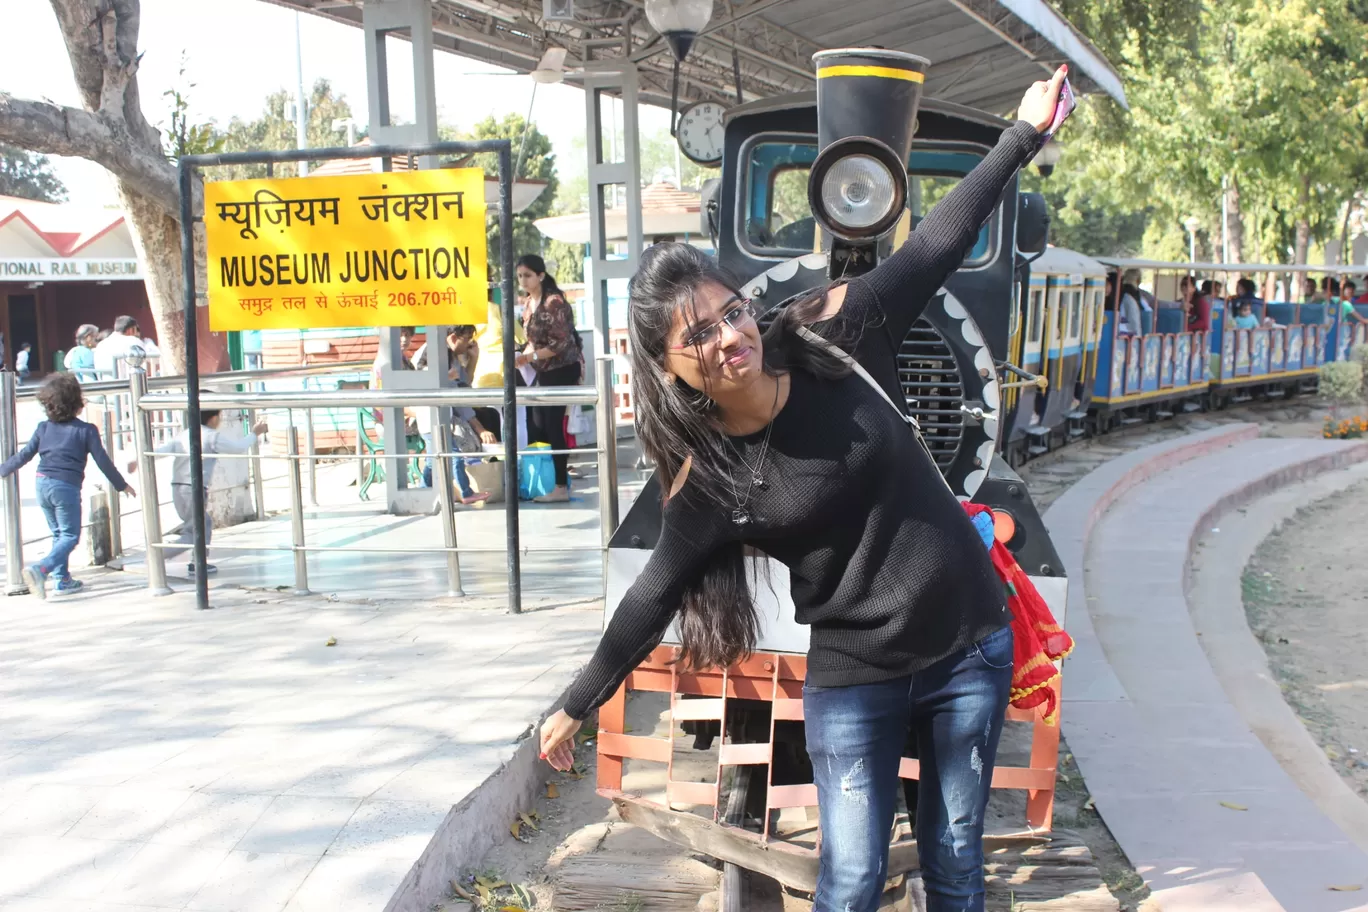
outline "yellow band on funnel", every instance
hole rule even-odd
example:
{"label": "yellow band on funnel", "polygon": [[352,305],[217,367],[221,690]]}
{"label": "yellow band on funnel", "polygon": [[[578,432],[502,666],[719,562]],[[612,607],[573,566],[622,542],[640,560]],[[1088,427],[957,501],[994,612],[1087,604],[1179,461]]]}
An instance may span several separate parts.
{"label": "yellow band on funnel", "polygon": [[916,71],[888,67],[853,65],[837,65],[817,69],[817,79],[838,76],[888,78],[920,83],[924,83],[924,74]]}

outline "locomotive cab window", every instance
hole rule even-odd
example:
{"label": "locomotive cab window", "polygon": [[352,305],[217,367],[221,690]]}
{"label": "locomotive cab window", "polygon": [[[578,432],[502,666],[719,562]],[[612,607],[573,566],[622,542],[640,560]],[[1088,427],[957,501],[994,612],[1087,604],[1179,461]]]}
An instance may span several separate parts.
{"label": "locomotive cab window", "polygon": [[[817,243],[817,230],[808,201],[808,177],[818,149],[809,137],[800,141],[762,138],[743,151],[743,186],[741,196],[746,202],[739,214],[738,234],[743,246],[756,256],[785,258],[813,252]],[[910,155],[908,199],[912,227],[916,226],[936,202],[945,197],[981,159],[979,152],[914,149]],[[996,213],[982,229],[965,262],[965,268],[988,262],[992,257],[998,220]]]}

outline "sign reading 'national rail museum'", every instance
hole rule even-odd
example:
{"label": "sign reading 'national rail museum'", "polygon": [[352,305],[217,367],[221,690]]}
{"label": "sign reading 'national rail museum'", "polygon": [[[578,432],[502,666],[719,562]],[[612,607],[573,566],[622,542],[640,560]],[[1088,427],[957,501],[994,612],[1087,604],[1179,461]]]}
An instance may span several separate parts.
{"label": "sign reading 'national rail museum'", "polygon": [[211,182],[204,186],[211,328],[216,331],[245,329],[478,324],[486,319],[488,294],[484,178],[481,169],[468,168],[326,177]]}

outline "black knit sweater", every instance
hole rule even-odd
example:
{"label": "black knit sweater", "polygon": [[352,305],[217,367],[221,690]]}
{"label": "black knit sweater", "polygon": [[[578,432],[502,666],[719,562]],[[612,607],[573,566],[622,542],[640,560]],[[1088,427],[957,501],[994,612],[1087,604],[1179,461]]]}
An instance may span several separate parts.
{"label": "black knit sweater", "polygon": [[[678,608],[682,593],[718,545],[740,540],[788,566],[797,621],[811,626],[807,683],[816,686],[844,686],[890,679],[923,669],[1011,622],[1003,591],[982,541],[958,502],[938,477],[938,469],[893,409],[857,375],[827,381],[794,369],[789,399],[774,420],[763,472],[766,485],[752,490],[748,506],[754,521],[738,526],[729,511],[705,505],[705,498],[674,497],[665,508],[661,536],[645,568],[623,598],[591,661],[569,691],[564,710],[580,720],[608,699],[630,671],[658,644]],[[863,327],[853,354],[896,403],[905,402],[896,367],[896,348],[947,277],[960,265],[1014,174],[1038,149],[1039,135],[1033,126],[1021,120],[1004,132],[996,148],[927,216],[893,256],[848,286],[840,322]],[[732,439],[746,464],[758,463],[764,432]]]}

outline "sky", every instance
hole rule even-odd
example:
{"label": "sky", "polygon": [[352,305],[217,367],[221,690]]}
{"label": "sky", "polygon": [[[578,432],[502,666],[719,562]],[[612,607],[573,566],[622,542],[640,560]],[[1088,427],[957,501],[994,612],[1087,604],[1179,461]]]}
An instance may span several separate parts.
{"label": "sky", "polygon": [[[296,13],[259,0],[142,0],[139,85],[145,115],[152,124],[164,127],[170,116],[165,91],[178,87],[189,96],[191,122],[215,121],[223,127],[235,116],[247,119],[260,115],[269,92],[297,86],[295,45]],[[77,107],[81,105],[57,22],[47,0],[0,0],[4,28],[0,30],[0,90],[21,98],[40,99]],[[532,97],[532,79],[526,75],[488,75],[504,70],[439,50],[436,59],[438,121],[464,129],[487,116],[514,112],[525,116]],[[305,14],[301,18],[300,44],[305,88],[324,77],[348,100],[358,121],[366,121],[366,80],[362,30]],[[584,133],[584,92],[567,84],[538,87],[531,119],[553,141],[562,179],[584,171],[583,150],[572,152],[573,141]],[[112,180],[100,166],[81,160],[53,157],[54,169],[67,187],[70,201],[101,205],[118,204]],[[391,54],[391,85],[400,86],[399,74],[410,72],[409,43],[397,40]],[[643,134],[667,127],[669,116],[663,109],[643,106],[640,115]],[[412,120],[412,92],[394,89],[392,104],[394,121]],[[183,58],[187,69],[183,78],[179,73]]]}

